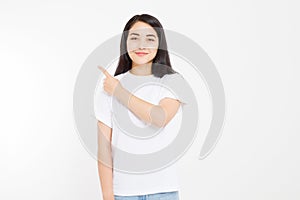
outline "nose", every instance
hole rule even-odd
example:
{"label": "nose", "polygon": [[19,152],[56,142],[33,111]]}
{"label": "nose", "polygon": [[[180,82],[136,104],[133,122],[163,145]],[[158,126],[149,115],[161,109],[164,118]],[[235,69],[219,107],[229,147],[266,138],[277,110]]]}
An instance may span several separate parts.
{"label": "nose", "polygon": [[145,49],[146,48],[145,41],[144,40],[140,40],[138,46],[139,49]]}

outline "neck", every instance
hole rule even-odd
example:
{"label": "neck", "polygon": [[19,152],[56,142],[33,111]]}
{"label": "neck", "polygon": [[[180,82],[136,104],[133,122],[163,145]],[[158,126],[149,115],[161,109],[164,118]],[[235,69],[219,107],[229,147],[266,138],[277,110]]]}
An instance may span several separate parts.
{"label": "neck", "polygon": [[131,73],[137,75],[151,75],[152,73],[151,69],[152,63],[153,62],[150,62],[145,64],[139,65],[138,65],[134,63],[132,64],[132,68],[130,70]]}

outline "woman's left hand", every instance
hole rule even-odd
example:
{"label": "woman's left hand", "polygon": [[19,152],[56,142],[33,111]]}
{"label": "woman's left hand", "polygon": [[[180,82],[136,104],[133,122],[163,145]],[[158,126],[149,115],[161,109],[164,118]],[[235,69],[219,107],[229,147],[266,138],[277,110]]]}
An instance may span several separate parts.
{"label": "woman's left hand", "polygon": [[120,81],[109,74],[103,67],[99,66],[97,67],[103,72],[106,77],[104,80],[103,84],[103,88],[109,95],[113,95],[115,96],[117,91],[119,90],[117,88],[121,87]]}

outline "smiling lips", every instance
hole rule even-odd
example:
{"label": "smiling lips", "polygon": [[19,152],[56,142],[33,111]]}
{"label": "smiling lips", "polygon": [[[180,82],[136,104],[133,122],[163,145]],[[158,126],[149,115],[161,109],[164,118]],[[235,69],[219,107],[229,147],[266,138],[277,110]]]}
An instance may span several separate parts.
{"label": "smiling lips", "polygon": [[136,55],[141,56],[147,55],[149,53],[143,52],[135,52]]}

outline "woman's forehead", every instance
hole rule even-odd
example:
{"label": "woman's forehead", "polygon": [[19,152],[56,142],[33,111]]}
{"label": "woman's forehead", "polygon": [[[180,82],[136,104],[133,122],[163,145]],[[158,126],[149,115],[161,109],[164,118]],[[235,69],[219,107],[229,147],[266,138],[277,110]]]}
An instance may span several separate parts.
{"label": "woman's forehead", "polygon": [[156,32],[153,27],[152,27],[148,24],[142,22],[138,22],[134,24],[129,31],[129,36],[130,34],[145,35],[152,34],[157,35]]}

